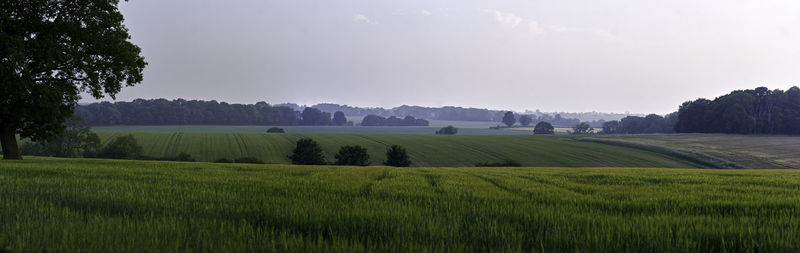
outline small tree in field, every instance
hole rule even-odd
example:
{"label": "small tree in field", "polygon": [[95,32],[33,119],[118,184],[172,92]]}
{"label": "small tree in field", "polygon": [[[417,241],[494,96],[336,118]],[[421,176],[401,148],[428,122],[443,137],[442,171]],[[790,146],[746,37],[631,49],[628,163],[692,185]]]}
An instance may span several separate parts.
{"label": "small tree in field", "polygon": [[366,166],[370,165],[369,156],[366,149],[358,145],[353,146],[344,146],[340,148],[339,152],[335,155],[336,161],[335,165],[347,165]]}
{"label": "small tree in field", "polygon": [[410,159],[406,151],[406,149],[398,145],[393,145],[386,151],[387,161],[383,164],[385,165],[397,167],[410,167],[411,163]]}
{"label": "small tree in field", "polygon": [[346,125],[347,121],[347,119],[345,115],[342,111],[336,111],[333,116],[332,122],[333,124],[338,126],[342,126]]}
{"label": "small tree in field", "polygon": [[505,113],[501,121],[509,127],[513,126],[516,122],[516,118],[513,112],[509,111]]}
{"label": "small tree in field", "polygon": [[143,151],[142,147],[139,145],[133,135],[124,135],[116,138],[106,145],[104,149],[97,155],[101,158],[122,159],[136,159],[142,157]]}
{"label": "small tree in field", "polygon": [[304,138],[297,141],[296,147],[293,151],[293,155],[289,157],[292,161],[293,164],[308,165],[322,165],[326,164],[321,148],[317,142],[311,139]]}
{"label": "small tree in field", "polygon": [[590,134],[594,133],[594,129],[587,123],[586,122],[582,122],[574,127],[573,128],[572,134]]}
{"label": "small tree in field", "polygon": [[528,126],[532,123],[533,119],[528,115],[524,115],[519,118],[519,123],[523,126],[527,127]]}
{"label": "small tree in field", "polygon": [[550,123],[542,121],[542,122],[537,123],[534,128],[534,134],[554,134],[554,128]]}
{"label": "small tree in field", "polygon": [[451,125],[449,126],[444,127],[434,133],[441,135],[453,135],[457,134],[458,130],[459,129],[455,127]]}

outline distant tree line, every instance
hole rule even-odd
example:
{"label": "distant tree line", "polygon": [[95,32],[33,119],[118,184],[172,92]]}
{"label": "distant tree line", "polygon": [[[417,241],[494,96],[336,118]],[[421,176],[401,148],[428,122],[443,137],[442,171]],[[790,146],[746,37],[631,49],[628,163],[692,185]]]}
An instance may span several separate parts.
{"label": "distant tree line", "polygon": [[602,134],[640,134],[663,133],[675,133],[674,128],[677,117],[677,113],[673,113],[663,117],[655,114],[651,114],[644,117],[634,116],[628,116],[618,121],[617,120],[605,122],[602,125]]}
{"label": "distant tree line", "polygon": [[328,113],[314,108],[305,108],[301,113],[289,107],[279,106],[272,106],[263,101],[255,104],[229,104],[224,102],[176,99],[177,100],[155,99],[137,99],[130,102],[103,102],[77,106],[75,112],[86,124],[95,126],[104,125],[316,125],[352,125],[352,122],[348,122],[343,112]]}
{"label": "distant tree line", "polygon": [[373,115],[366,115],[363,119],[360,126],[429,126],[429,121],[422,119],[418,119],[412,116],[407,116],[401,119],[397,117],[393,116],[386,118],[381,116]]}
{"label": "distant tree line", "polygon": [[686,102],[680,106],[674,130],[681,133],[721,133],[744,134],[800,134],[800,88],[795,86],[785,91],[777,89],[773,90],[763,87],[750,90],[737,90],[713,100],[702,99]]}

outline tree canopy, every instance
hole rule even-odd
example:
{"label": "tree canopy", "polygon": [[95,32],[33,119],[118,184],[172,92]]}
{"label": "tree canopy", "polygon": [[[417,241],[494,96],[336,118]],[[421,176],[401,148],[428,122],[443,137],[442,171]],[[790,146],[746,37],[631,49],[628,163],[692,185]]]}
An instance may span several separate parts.
{"label": "tree canopy", "polygon": [[501,121],[509,127],[513,126],[516,122],[516,117],[513,112],[509,111],[507,113],[506,111]]}
{"label": "tree canopy", "polygon": [[713,100],[702,99],[686,102],[679,108],[675,130],[684,133],[724,133],[747,134],[800,134],[800,88],[796,86],[784,91],[778,89],[772,90],[764,87],[748,90],[737,90],[723,96],[718,97]]}
{"label": "tree canopy", "polygon": [[554,127],[550,123],[543,121],[541,121],[535,125],[534,130],[533,129],[534,134],[554,134]]}
{"label": "tree canopy", "polygon": [[108,95],[113,99],[124,85],[131,86],[141,82],[143,78],[142,72],[146,64],[139,47],[129,41],[128,29],[123,25],[123,15],[117,10],[118,0],[17,0],[13,1],[0,1],[0,97],[0,139],[5,159],[21,159],[15,135],[34,140],[50,139],[63,131],[65,119],[72,116],[81,92],[86,92],[98,99]]}

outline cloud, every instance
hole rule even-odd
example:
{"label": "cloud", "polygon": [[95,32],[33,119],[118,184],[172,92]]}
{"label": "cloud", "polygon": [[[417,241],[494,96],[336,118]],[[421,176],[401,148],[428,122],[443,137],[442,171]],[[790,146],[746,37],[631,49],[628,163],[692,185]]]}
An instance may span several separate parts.
{"label": "cloud", "polygon": [[512,13],[502,12],[497,10],[489,9],[478,9],[481,11],[494,14],[496,21],[501,24],[512,27],[512,28],[518,26],[523,20],[523,18]]}
{"label": "cloud", "polygon": [[363,22],[369,24],[377,24],[377,22],[375,22],[369,19],[369,18],[362,14],[353,14],[353,21],[358,22]]}
{"label": "cloud", "polygon": [[425,16],[429,16],[433,15],[433,13],[425,9],[424,9],[420,11],[420,15],[421,14]]}
{"label": "cloud", "polygon": [[545,28],[542,27],[537,21],[529,20],[528,23],[528,31],[534,34],[544,34],[545,32]]}

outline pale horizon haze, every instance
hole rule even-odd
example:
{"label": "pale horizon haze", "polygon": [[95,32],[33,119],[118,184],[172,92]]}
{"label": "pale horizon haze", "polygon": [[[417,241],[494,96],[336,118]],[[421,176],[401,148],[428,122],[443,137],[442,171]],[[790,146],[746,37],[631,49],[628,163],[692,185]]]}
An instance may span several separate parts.
{"label": "pale horizon haze", "polygon": [[[748,89],[760,86],[783,89],[800,84],[800,1],[786,0],[568,1],[473,1],[453,0],[319,1],[297,0],[288,1],[133,0],[119,3],[133,42],[141,47],[148,65],[141,84],[123,89],[116,100],[128,101],[138,98],[196,99],[243,103],[267,102],[271,104],[290,102],[300,104],[335,103],[368,107],[393,107],[403,105],[472,107],[520,111],[531,110],[576,112],[597,111],[665,114],[676,110],[682,102],[699,98],[713,98],[736,89]],[[82,103],[97,101],[85,94]]]}

